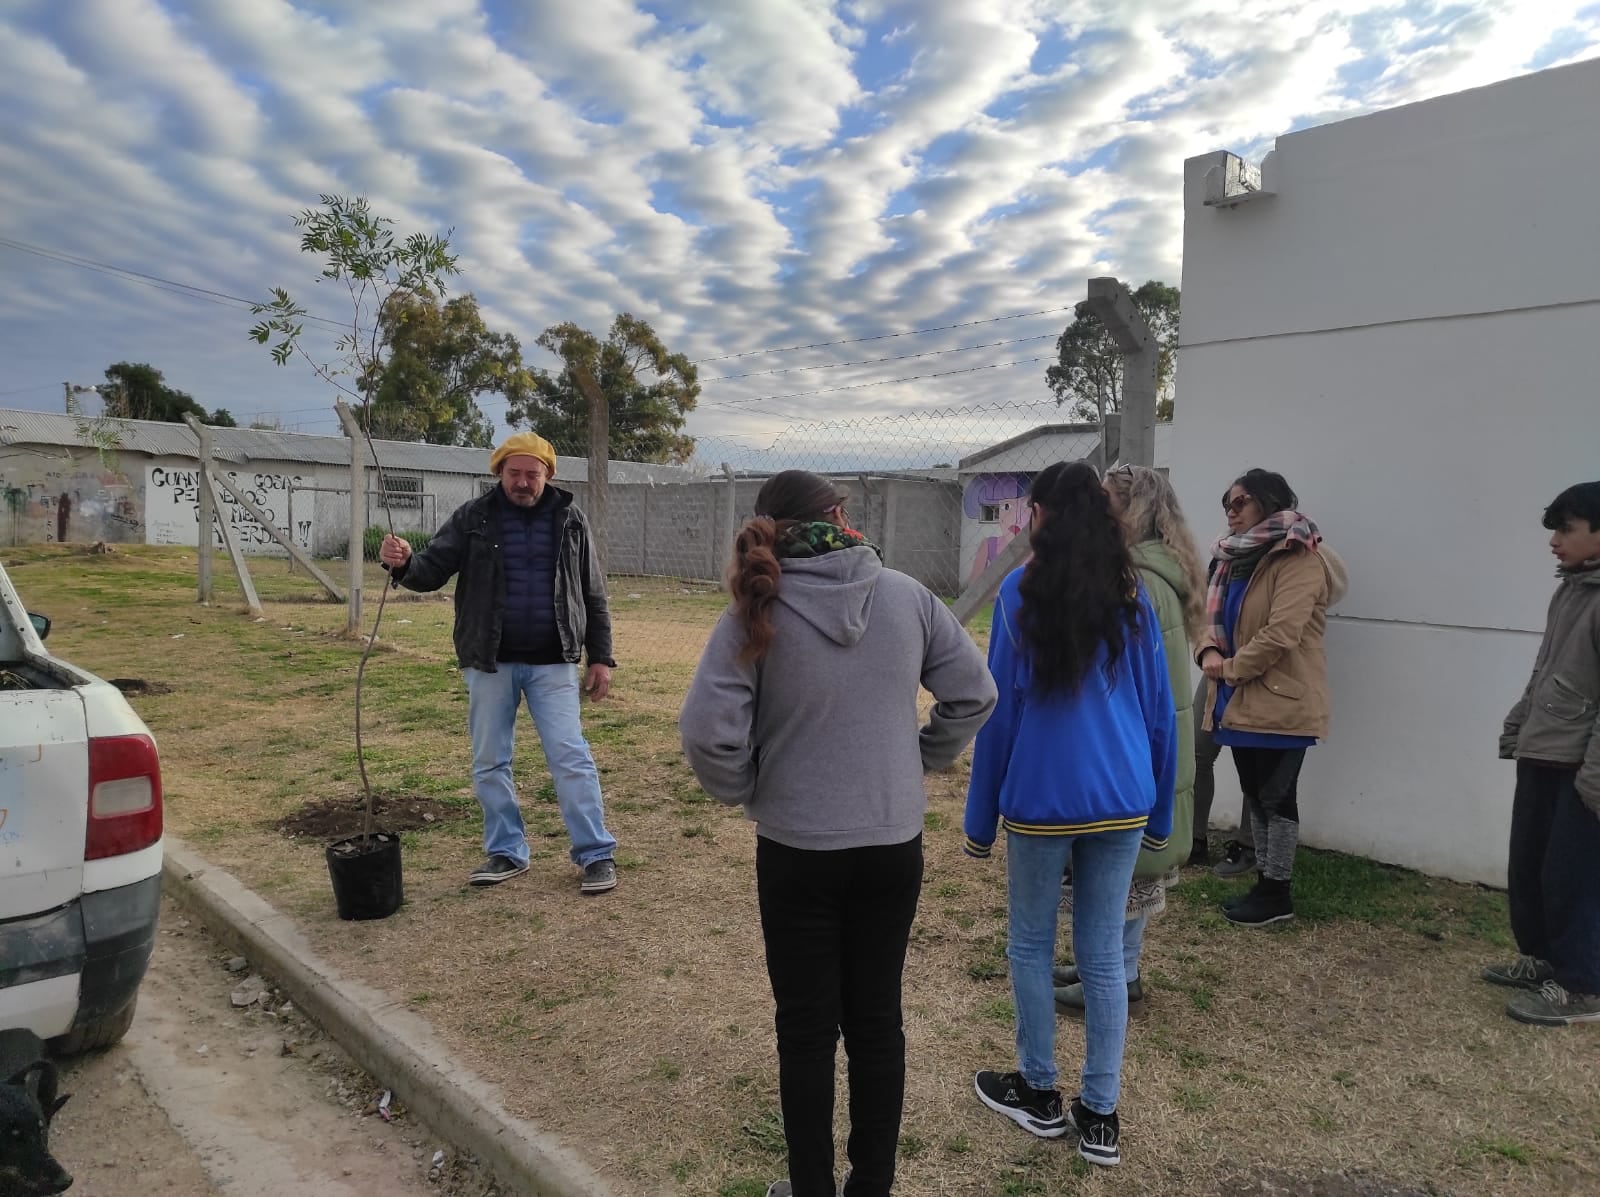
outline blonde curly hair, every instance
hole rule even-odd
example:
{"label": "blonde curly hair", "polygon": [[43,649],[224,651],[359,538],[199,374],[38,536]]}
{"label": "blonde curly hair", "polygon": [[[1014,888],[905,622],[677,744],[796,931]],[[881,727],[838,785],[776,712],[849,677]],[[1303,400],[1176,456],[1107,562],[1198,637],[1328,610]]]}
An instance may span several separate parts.
{"label": "blonde curly hair", "polygon": [[1187,585],[1180,596],[1186,633],[1191,642],[1198,642],[1204,622],[1206,575],[1193,538],[1174,491],[1165,475],[1146,466],[1118,465],[1107,472],[1104,482],[1116,499],[1125,536],[1130,547],[1154,539],[1165,544],[1178,565]]}

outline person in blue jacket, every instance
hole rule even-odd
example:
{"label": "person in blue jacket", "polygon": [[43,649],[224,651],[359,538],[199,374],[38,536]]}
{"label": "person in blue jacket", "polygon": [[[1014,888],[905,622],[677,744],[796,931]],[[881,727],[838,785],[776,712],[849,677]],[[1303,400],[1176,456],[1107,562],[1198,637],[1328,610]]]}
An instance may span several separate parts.
{"label": "person in blue jacket", "polygon": [[[1122,943],[1125,908],[1140,844],[1162,848],[1172,829],[1178,738],[1175,711],[1158,621],[1096,471],[1085,462],[1054,464],[1037,475],[1030,490],[1032,560],[1003,581],[994,608],[988,663],[999,693],[997,708],[977,739],[965,816],[965,852],[986,859],[1002,826],[1005,830],[1009,897],[1008,955],[1016,1010],[1017,1071],[978,1071],[974,1081],[979,1100],[1041,1138],[1055,1138],[1075,1129],[1082,1157],[1094,1165],[1120,1164],[1119,1086],[1128,1014]],[[1073,948],[1085,994],[1086,1051],[1079,1094],[1064,1109],[1054,1057],[1055,1012],[1051,977],[1062,872],[1070,864],[1074,880]]]}

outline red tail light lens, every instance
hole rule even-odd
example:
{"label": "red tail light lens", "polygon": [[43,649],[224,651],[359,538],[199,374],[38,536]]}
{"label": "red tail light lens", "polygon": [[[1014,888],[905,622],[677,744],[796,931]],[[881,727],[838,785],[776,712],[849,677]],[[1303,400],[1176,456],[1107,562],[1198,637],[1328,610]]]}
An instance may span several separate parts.
{"label": "red tail light lens", "polygon": [[160,840],[163,831],[162,790],[158,755],[153,741],[147,734],[96,738],[89,740],[89,777],[90,793],[85,856],[86,861],[127,854],[146,848]]}

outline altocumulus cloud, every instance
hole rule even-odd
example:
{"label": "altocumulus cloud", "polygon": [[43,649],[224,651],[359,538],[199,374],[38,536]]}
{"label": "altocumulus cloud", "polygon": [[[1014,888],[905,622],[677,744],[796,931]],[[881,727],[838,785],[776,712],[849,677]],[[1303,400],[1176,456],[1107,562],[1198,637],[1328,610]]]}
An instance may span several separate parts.
{"label": "altocumulus cloud", "polygon": [[[0,236],[234,295],[256,296],[275,283],[304,293],[315,311],[342,316],[338,293],[313,286],[288,218],[323,192],[362,193],[404,226],[453,230],[466,277],[493,322],[531,341],[546,325],[570,318],[597,328],[625,308],[651,320],[673,345],[698,358],[873,335],[1070,306],[1091,274],[1179,280],[1181,161],[1217,147],[1259,155],[1279,133],[1594,55],[1600,48],[1600,9],[1587,0],[1409,0],[853,0],[571,0],[300,0],[10,0],[0,5]],[[0,247],[1,404],[53,408],[61,378],[88,383],[117,358],[149,359],[208,406],[283,415],[285,425],[333,432],[323,392],[298,371],[276,370],[243,335],[248,316],[222,299],[200,300]],[[800,397],[799,392],[1039,356],[1067,317],[1057,314],[910,338],[708,363],[703,373],[758,375],[707,386],[693,431],[765,443],[792,418],[1046,398],[1040,364]],[[836,363],[980,345],[968,353],[852,367]],[[794,365],[836,367],[778,376],[761,372]]]}

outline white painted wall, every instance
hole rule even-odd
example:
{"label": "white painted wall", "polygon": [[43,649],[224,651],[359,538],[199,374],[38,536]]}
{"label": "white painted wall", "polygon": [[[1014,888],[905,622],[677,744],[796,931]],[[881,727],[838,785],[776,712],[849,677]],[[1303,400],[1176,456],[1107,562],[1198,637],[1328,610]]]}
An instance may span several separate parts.
{"label": "white painted wall", "polygon": [[[1539,516],[1550,499],[1569,483],[1600,477],[1600,400],[1594,383],[1600,332],[1600,62],[1588,62],[1280,138],[1262,173],[1272,195],[1231,209],[1204,207],[1204,177],[1216,154],[1186,164],[1183,341],[1177,368],[1171,476],[1200,535],[1221,532],[1220,496],[1233,476],[1254,465],[1283,471],[1350,568],[1351,590],[1328,629],[1335,723],[1329,741],[1310,752],[1300,799],[1305,840],[1461,879],[1503,884],[1513,773],[1496,755],[1499,723],[1526,681],[1554,577]],[[1215,823],[1236,819],[1238,793],[1224,760]]]}

